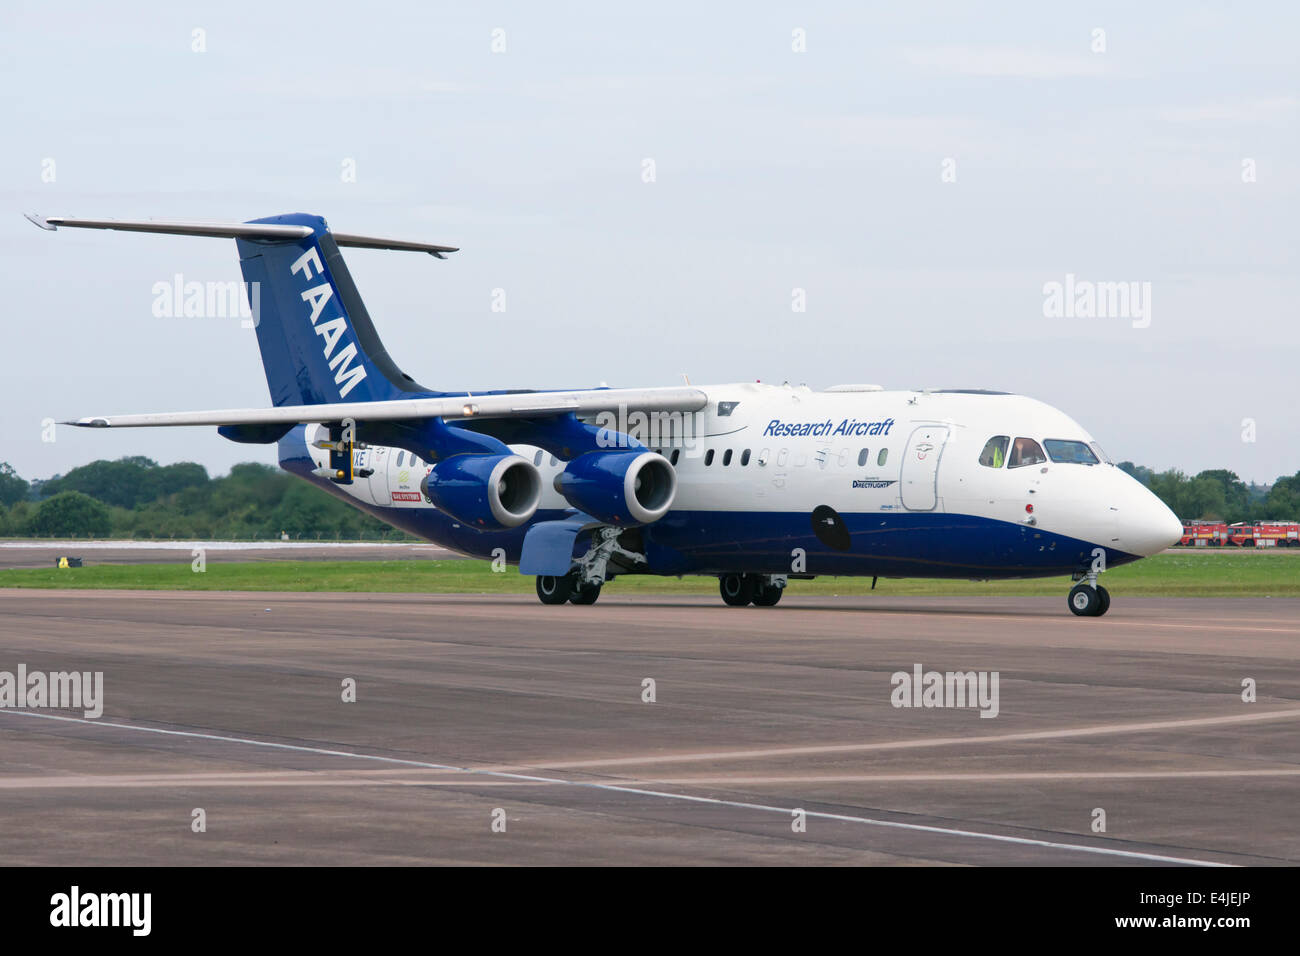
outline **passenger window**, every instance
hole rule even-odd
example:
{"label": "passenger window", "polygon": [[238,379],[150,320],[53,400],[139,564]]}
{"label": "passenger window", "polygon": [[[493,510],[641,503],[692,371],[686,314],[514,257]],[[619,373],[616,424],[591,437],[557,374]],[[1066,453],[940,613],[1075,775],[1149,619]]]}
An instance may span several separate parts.
{"label": "passenger window", "polygon": [[784,448],[778,451],[776,463],[778,467],[785,467],[788,460],[788,449]]}
{"label": "passenger window", "polygon": [[877,466],[885,466],[888,456],[888,452],[887,448],[881,448],[877,457]]}
{"label": "passenger window", "polygon": [[550,457],[550,467],[556,467],[558,463],[557,457],[553,453]]}
{"label": "passenger window", "polygon": [[731,449],[728,449],[724,452],[722,464],[725,466],[729,466],[731,463],[733,453]]}
{"label": "passenger window", "polygon": [[542,450],[538,450],[534,457],[534,466],[540,466],[542,462],[543,454],[544,454]]}
{"label": "passenger window", "polygon": [[750,458],[751,453],[749,449],[745,449],[742,453],[740,462],[741,466],[746,466],[749,464]]}
{"label": "passenger window", "polygon": [[865,467],[869,459],[869,448],[861,448],[858,458],[858,467]]}
{"label": "passenger window", "polygon": [[994,436],[987,441],[979,457],[979,463],[984,466],[992,468],[1001,468],[1004,462],[1009,441],[1009,436]]}
{"label": "passenger window", "polygon": [[673,449],[670,456],[670,462],[673,466],[677,465],[680,453],[680,449]]}
{"label": "passenger window", "polygon": [[714,453],[714,449],[709,449],[706,453],[704,462],[706,466],[711,466],[713,461]]}
{"label": "passenger window", "polygon": [[397,466],[402,466],[405,455],[405,451],[399,451],[396,462]]}
{"label": "passenger window", "polygon": [[1015,468],[1045,462],[1046,458],[1039,444],[1033,439],[1021,437],[1017,437],[1012,447],[1008,464],[1008,468]]}

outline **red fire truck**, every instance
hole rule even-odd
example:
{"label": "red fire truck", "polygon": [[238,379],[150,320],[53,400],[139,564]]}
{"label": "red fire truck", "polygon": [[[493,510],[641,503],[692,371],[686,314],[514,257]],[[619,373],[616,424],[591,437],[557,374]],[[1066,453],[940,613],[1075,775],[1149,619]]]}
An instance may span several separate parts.
{"label": "red fire truck", "polygon": [[1217,546],[1221,545],[1221,535],[1226,535],[1227,525],[1221,522],[1209,520],[1183,521],[1184,532],[1179,544],[1183,546],[1196,547]]}
{"label": "red fire truck", "polygon": [[1251,523],[1243,522],[1230,525],[1212,520],[1183,521],[1184,532],[1179,545],[1191,547],[1300,547],[1300,523],[1293,521],[1264,521]]}
{"label": "red fire truck", "polygon": [[1255,523],[1255,547],[1300,547],[1300,524],[1293,521],[1265,521]]}
{"label": "red fire truck", "polygon": [[1300,547],[1300,525],[1292,521],[1264,521],[1252,523],[1238,523],[1228,527],[1226,544],[1242,547]]}

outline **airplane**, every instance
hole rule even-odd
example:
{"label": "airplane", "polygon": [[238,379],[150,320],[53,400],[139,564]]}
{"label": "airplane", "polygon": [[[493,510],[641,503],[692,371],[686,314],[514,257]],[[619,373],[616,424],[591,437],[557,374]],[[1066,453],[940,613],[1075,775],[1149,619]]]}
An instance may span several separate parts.
{"label": "airplane", "polygon": [[258,290],[255,328],[272,407],[85,417],[64,423],[89,428],[210,426],[235,443],[277,444],[281,467],[396,528],[470,557],[503,560],[534,578],[541,603],[593,605],[604,584],[623,574],[716,576],[726,606],[776,606],[790,582],[824,576],[911,577],[986,580],[1070,575],[1067,606],[1077,616],[1102,616],[1111,598],[1099,579],[1104,570],[1164,551],[1182,536],[1181,522],[1152,492],[1112,463],[1089,432],[1061,411],[1025,396],[983,389],[886,390],[873,384],[824,388],[754,383],[622,389],[443,391],[424,387],[399,368],[384,348],[340,252],[341,247],[424,252],[444,260],[456,247],[335,233],[319,215],[286,214],[239,223],[27,217],[44,230],[72,227],[235,239],[246,290]]}

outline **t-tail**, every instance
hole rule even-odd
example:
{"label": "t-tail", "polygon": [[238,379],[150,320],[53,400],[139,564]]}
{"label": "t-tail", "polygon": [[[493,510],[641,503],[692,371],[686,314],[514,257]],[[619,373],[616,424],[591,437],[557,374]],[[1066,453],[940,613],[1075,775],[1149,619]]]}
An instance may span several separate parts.
{"label": "t-tail", "polygon": [[43,228],[71,227],[235,238],[263,364],[273,406],[288,406],[400,400],[444,394],[420,385],[398,367],[383,346],[340,251],[342,246],[427,252],[441,259],[455,247],[332,233],[323,217],[296,213],[237,223],[147,220],[141,221],[27,217]]}

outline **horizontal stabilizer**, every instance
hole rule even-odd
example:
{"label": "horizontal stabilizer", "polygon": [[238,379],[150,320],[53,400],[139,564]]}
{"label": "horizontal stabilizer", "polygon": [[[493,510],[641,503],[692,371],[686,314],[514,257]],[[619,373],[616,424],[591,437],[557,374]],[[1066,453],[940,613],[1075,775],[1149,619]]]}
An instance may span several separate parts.
{"label": "horizontal stabilizer", "polygon": [[[177,235],[269,241],[302,240],[313,234],[313,228],[305,225],[233,222],[213,222],[198,220],[142,220],[86,219],[66,217],[44,217],[34,214],[26,214],[26,218],[42,229],[55,232],[59,227],[82,228]],[[336,244],[342,247],[354,247],[389,250],[426,252],[438,258],[444,258],[446,253],[458,251],[458,247],[330,232]]]}

